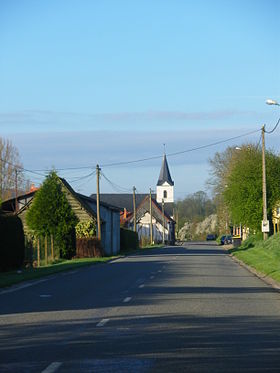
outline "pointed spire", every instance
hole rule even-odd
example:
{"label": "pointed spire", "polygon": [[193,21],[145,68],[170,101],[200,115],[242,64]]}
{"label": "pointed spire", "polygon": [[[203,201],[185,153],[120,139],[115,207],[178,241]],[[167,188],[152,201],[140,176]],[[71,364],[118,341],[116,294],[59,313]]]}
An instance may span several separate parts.
{"label": "pointed spire", "polygon": [[174,184],[174,182],[172,181],[168,165],[166,157],[166,154],[164,153],[161,170],[160,173],[157,185],[159,186],[166,182],[170,185],[173,186]]}

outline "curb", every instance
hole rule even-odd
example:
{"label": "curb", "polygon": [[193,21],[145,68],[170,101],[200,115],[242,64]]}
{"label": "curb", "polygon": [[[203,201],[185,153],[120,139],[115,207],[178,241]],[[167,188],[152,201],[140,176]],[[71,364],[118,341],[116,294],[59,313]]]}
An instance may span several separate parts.
{"label": "curb", "polygon": [[228,253],[229,257],[238,264],[242,267],[249,271],[251,273],[264,282],[268,285],[272,286],[277,292],[280,292],[280,283],[275,280],[271,278],[267,275],[257,271],[255,268],[249,266],[239,259],[232,255],[233,254]]}

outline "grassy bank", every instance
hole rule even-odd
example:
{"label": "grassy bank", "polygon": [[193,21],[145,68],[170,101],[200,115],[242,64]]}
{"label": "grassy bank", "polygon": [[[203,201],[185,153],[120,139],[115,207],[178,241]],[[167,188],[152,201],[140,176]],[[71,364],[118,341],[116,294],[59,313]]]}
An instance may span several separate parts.
{"label": "grassy bank", "polygon": [[242,246],[236,249],[229,250],[231,254],[248,265],[254,268],[258,271],[270,277],[279,282],[280,282],[280,238],[279,234],[277,235],[271,236],[268,240],[264,241],[262,239],[262,235],[252,236],[243,242]]}
{"label": "grassy bank", "polygon": [[136,253],[140,253],[145,251],[146,250],[154,249],[159,248],[161,248],[165,246],[162,244],[155,244],[153,245],[149,245],[141,247],[140,247],[137,249],[131,249],[121,250],[121,254],[126,255]]}
{"label": "grassy bank", "polygon": [[78,268],[95,264],[102,263],[106,262],[117,257],[104,257],[100,258],[87,258],[83,259],[63,260],[57,263],[43,267],[35,268],[28,268],[17,271],[4,272],[0,272],[0,288],[6,287],[15,284],[25,281],[36,279],[57,273],[65,271],[78,269]]}

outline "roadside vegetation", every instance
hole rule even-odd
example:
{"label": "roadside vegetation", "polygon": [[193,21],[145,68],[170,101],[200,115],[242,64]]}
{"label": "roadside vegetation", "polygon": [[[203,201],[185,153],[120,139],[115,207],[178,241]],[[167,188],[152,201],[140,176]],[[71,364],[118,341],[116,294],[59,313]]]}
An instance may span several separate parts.
{"label": "roadside vegetation", "polygon": [[68,260],[59,260],[49,265],[43,267],[35,268],[31,267],[7,272],[0,272],[0,288],[7,287],[25,281],[32,280],[40,278],[61,272],[72,270],[75,270],[82,267],[103,263],[110,261],[110,260],[118,258],[117,256],[113,257],[108,257],[88,258],[84,258]]}
{"label": "roadside vegetation", "polygon": [[[208,183],[212,187],[214,198],[217,208],[219,227],[226,230],[233,225],[240,225],[245,226],[252,231],[260,232],[263,215],[262,172],[262,156],[261,149],[258,145],[252,144],[245,144],[240,147],[228,147],[224,152],[218,153],[210,160],[211,173],[211,177]],[[270,150],[266,151],[267,209],[268,219],[271,221],[273,209],[280,200],[280,160],[279,155]]]}
{"label": "roadside vegetation", "polygon": [[280,239],[279,234],[275,234],[265,241],[263,241],[261,232],[260,234],[250,236],[247,240],[244,241],[240,247],[229,250],[231,254],[249,266],[255,268],[259,272],[279,282],[280,282]]}
{"label": "roadside vegetation", "polygon": [[207,228],[209,224],[201,224],[204,222],[216,213],[216,206],[214,201],[208,197],[204,191],[199,191],[189,195],[185,198],[177,201],[174,206],[176,214],[176,222],[177,238],[181,239],[190,240],[204,240],[207,233],[216,233],[216,227],[209,231]]}

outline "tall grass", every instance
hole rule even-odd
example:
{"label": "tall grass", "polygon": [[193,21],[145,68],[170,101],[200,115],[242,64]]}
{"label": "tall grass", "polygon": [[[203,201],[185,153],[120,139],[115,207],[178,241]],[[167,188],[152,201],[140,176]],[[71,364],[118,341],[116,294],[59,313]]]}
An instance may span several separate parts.
{"label": "tall grass", "polygon": [[246,240],[239,248],[231,250],[231,253],[239,259],[248,265],[254,268],[258,271],[280,282],[280,238],[279,234],[270,237],[268,240],[264,241],[262,239],[262,234],[258,235],[253,235]]}

